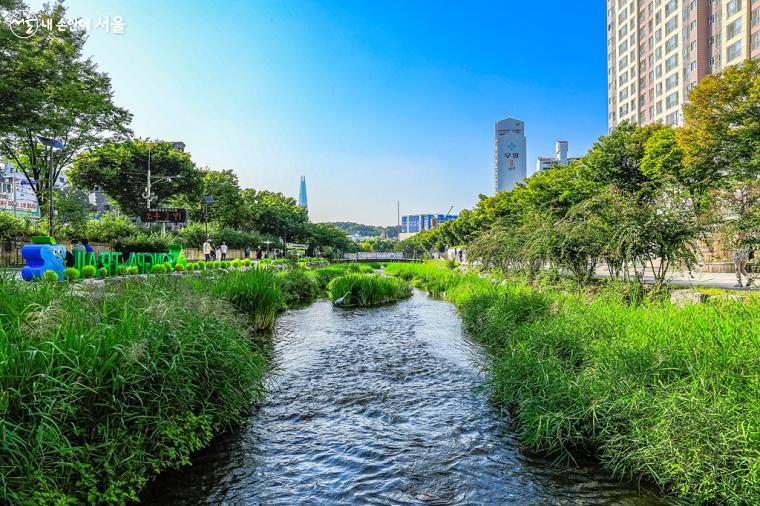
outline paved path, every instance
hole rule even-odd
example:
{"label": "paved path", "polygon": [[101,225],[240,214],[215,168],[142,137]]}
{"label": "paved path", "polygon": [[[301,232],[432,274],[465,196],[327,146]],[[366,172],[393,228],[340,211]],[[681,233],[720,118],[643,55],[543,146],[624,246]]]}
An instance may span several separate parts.
{"label": "paved path", "polygon": [[[737,282],[735,273],[716,273],[704,272],[706,273],[693,272],[691,275],[687,272],[672,272],[669,276],[668,282],[672,285],[687,287],[697,287],[727,289],[748,291],[750,290],[757,291],[759,286],[755,284],[752,288],[739,288],[735,287]],[[653,282],[655,277],[648,273],[644,277],[645,281]],[[597,273],[599,277],[608,277],[608,272],[600,270]],[[760,276],[754,274],[756,284],[760,280]],[[746,285],[746,279],[742,280]]]}

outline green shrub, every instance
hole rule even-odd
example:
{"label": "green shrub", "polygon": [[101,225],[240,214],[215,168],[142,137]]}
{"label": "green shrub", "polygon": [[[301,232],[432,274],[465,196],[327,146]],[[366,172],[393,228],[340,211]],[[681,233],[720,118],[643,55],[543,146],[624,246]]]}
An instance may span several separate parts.
{"label": "green shrub", "polygon": [[408,282],[399,279],[365,274],[350,274],[333,279],[327,286],[328,296],[334,301],[341,297],[346,296],[342,305],[351,306],[372,306],[386,304],[410,297],[412,293],[412,289]]}
{"label": "green shrub", "polygon": [[42,277],[41,279],[45,282],[52,283],[56,283],[59,281],[59,277],[57,272],[51,270],[47,270],[43,272]]}
{"label": "green shrub", "polygon": [[104,267],[100,267],[102,268],[98,269],[98,277],[103,278],[105,278],[109,276],[109,270],[106,268]]}
{"label": "green shrub", "polygon": [[317,276],[314,272],[301,269],[294,269],[282,272],[277,274],[278,286],[285,296],[285,300],[288,305],[307,302],[313,300],[319,293],[320,287]]}
{"label": "green shrub", "polygon": [[250,267],[252,263],[251,259],[247,258],[246,258],[242,260],[242,266],[245,267]]}
{"label": "green shrub", "polygon": [[177,263],[174,268],[174,271],[177,272],[183,272],[185,271],[185,267],[183,264],[179,263]]}
{"label": "green shrub", "polygon": [[93,278],[96,276],[97,272],[97,268],[93,265],[84,265],[81,270],[81,274],[82,278],[87,279]]}
{"label": "green shrub", "polygon": [[79,279],[80,277],[80,271],[77,269],[73,267],[67,267],[64,271],[64,279],[68,281],[74,281]]}
{"label": "green shrub", "polygon": [[152,266],[151,273],[155,274],[159,274],[166,273],[166,266],[162,263],[158,264],[155,264]]}
{"label": "green shrub", "polygon": [[228,269],[230,266],[230,262],[229,262],[225,260],[220,262],[220,268],[223,269]]}
{"label": "green shrub", "polygon": [[128,266],[126,272],[127,275],[135,275],[139,274],[139,267],[137,266]]}
{"label": "green shrub", "polygon": [[216,280],[213,289],[214,295],[225,299],[249,315],[255,330],[263,330],[271,328],[278,312],[286,308],[283,295],[277,284],[277,280],[272,272],[260,268],[244,272],[233,272]]}
{"label": "green shrub", "polygon": [[170,272],[174,271],[174,267],[171,262],[165,262],[163,263],[165,270],[165,272]]}
{"label": "green shrub", "polygon": [[230,262],[230,266],[233,268],[238,269],[242,266],[242,261],[239,259],[235,259]]}
{"label": "green shrub", "polygon": [[116,270],[116,274],[122,276],[128,274],[128,266],[124,265],[119,265]]}

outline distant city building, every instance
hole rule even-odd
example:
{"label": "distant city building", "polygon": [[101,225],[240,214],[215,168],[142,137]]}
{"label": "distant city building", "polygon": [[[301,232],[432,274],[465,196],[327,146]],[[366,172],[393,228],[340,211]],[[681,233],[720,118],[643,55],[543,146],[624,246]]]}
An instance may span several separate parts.
{"label": "distant city building", "polygon": [[110,209],[108,203],[106,194],[100,189],[96,189],[89,193],[88,197],[89,203],[93,206],[94,210],[98,212],[105,211]]}
{"label": "distant city building", "polygon": [[401,216],[400,240],[404,240],[417,234],[423,231],[432,230],[443,223],[457,218],[457,215],[435,214],[417,214],[413,215]]}
{"label": "distant city building", "polygon": [[543,157],[539,156],[537,159],[536,168],[536,172],[540,172],[551,168],[556,165],[563,166],[567,166],[570,162],[580,159],[578,158],[568,158],[568,142],[560,140],[556,142],[555,149],[555,157]]}
{"label": "distant city building", "polygon": [[496,123],[495,128],[494,162],[495,188],[496,193],[512,189],[527,176],[527,160],[526,156],[527,142],[524,132],[524,125],[523,121],[511,118],[507,118]]}
{"label": "distant city building", "polygon": [[305,176],[302,176],[300,182],[299,194],[298,201],[298,205],[304,208],[308,209],[307,193],[306,186],[306,181]]}
{"label": "distant city building", "polygon": [[659,123],[683,125],[682,109],[690,91],[707,75],[720,73],[727,66],[740,63],[747,58],[760,58],[760,5],[757,0],[730,0],[726,1],[704,0],[681,1],[675,0],[607,0],[608,126],[610,130],[625,120],[640,125]]}
{"label": "distant city building", "polygon": [[[23,171],[18,170],[9,163],[0,162],[0,210],[11,212],[15,212],[17,216],[35,219],[39,218],[41,213],[36,196],[28,180]],[[60,175],[54,184],[54,188],[59,189],[66,189],[69,185],[66,175]]]}

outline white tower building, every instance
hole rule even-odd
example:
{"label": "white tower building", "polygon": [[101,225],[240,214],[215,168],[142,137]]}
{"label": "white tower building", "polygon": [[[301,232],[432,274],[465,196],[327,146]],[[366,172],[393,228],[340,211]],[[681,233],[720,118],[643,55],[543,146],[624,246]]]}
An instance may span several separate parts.
{"label": "white tower building", "polygon": [[507,118],[495,123],[495,193],[512,189],[527,176],[527,153],[526,148],[527,142],[524,132],[524,122],[513,118]]}

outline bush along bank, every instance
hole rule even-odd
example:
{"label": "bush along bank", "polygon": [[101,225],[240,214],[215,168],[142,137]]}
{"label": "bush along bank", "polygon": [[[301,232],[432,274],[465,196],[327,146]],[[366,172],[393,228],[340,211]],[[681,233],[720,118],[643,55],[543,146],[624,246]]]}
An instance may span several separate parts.
{"label": "bush along bank", "polygon": [[191,453],[208,445],[214,434],[236,424],[263,395],[262,381],[267,369],[268,337],[251,332],[269,329],[289,303],[306,303],[321,293],[318,282],[320,272],[301,269],[278,273],[266,269],[228,270],[221,268],[191,276],[150,275],[141,279],[125,277],[122,282],[100,286],[93,291],[73,290],[69,284],[53,282],[24,283],[12,281],[0,282],[0,504],[121,504],[136,500],[139,490],[158,472],[188,464]]}
{"label": "bush along bank", "polygon": [[411,279],[437,282],[435,289],[458,307],[467,329],[493,352],[494,360],[489,374],[495,403],[510,407],[525,445],[542,453],[583,452],[594,453],[613,474],[623,479],[642,478],[656,482],[666,493],[689,503],[760,504],[760,324],[760,302],[752,298],[744,301],[725,300],[678,308],[662,301],[630,306],[615,288],[592,297],[536,289],[516,282],[497,283],[471,275],[462,275],[429,264],[389,266],[386,271]]}

